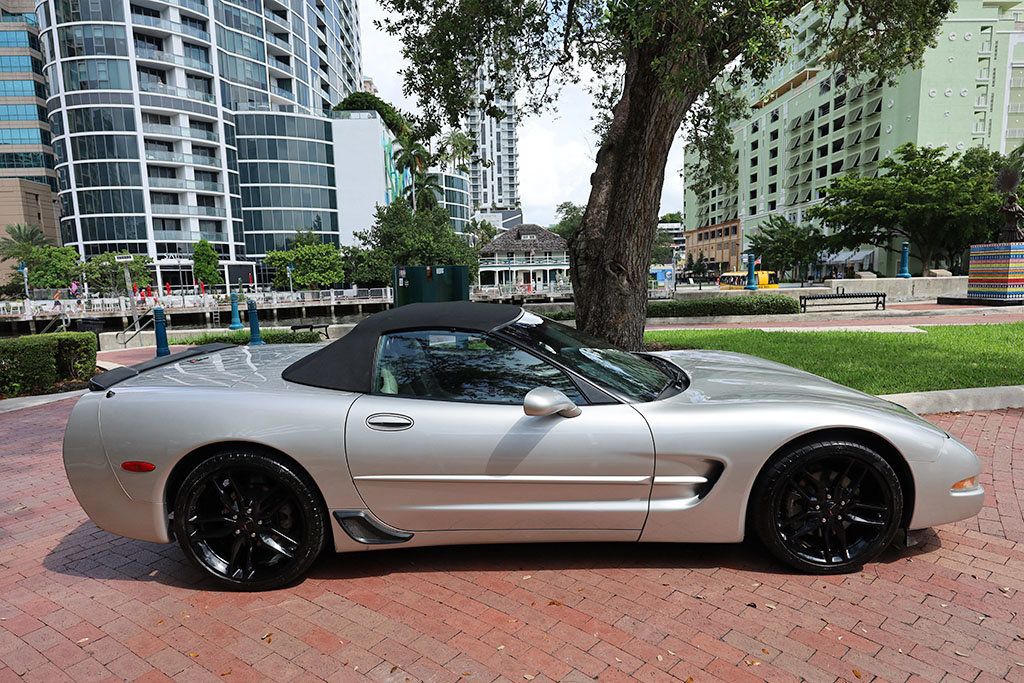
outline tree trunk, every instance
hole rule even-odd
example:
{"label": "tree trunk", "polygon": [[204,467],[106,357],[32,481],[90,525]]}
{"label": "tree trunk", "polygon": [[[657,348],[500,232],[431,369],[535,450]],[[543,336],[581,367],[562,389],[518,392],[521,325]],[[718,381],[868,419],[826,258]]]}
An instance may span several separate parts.
{"label": "tree trunk", "polygon": [[592,190],[579,228],[570,240],[571,266],[577,327],[629,350],[641,350],[645,323],[650,259],[655,238],[667,157],[684,115],[694,101],[693,95],[680,96],[666,92],[661,76],[652,68],[652,61],[660,56],[657,49],[640,47],[631,51],[627,58],[623,94],[613,109],[610,127],[597,156],[597,167],[591,178]]}

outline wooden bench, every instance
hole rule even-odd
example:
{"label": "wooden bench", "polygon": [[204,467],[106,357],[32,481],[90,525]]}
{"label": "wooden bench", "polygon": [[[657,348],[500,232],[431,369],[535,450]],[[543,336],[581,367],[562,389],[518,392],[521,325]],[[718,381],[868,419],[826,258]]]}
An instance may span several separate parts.
{"label": "wooden bench", "polygon": [[330,339],[329,334],[329,324],[298,324],[296,325],[291,325],[289,329],[293,332],[302,331],[318,332],[325,339]]}
{"label": "wooden bench", "polygon": [[801,312],[806,312],[808,306],[827,305],[853,305],[865,303],[874,303],[875,310],[886,310],[886,294],[882,292],[846,292],[841,287],[837,292],[826,294],[804,295],[799,297]]}

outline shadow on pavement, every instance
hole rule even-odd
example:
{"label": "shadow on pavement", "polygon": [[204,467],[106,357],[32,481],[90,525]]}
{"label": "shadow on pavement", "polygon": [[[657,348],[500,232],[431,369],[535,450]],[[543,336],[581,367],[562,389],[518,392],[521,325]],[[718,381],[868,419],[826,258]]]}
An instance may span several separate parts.
{"label": "shadow on pavement", "polygon": [[[740,544],[600,543],[505,544],[404,548],[337,554],[327,550],[313,565],[307,578],[323,581],[334,581],[408,573],[519,572],[550,570],[655,569],[711,570],[725,568],[746,572],[773,574],[794,574],[793,570],[774,561],[757,542],[748,541]],[[164,545],[126,539],[109,534],[87,521],[64,536],[42,562],[49,571],[98,580],[137,580],[182,588],[217,589],[214,585],[189,564],[176,543]],[[930,529],[913,534],[917,544],[907,549],[891,548],[879,559],[879,564],[893,563],[934,551],[941,545],[935,530]]]}

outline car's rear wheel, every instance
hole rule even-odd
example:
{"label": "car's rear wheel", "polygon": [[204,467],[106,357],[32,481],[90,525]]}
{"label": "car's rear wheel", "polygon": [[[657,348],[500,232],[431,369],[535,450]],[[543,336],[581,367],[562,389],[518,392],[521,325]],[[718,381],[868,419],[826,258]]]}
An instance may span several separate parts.
{"label": "car's rear wheel", "polygon": [[870,447],[852,441],[822,441],[801,446],[769,464],[756,482],[751,501],[751,523],[762,542],[781,561],[804,572],[826,574],[854,571],[875,558],[891,544],[899,529],[903,513],[903,497],[899,479],[887,461]]}
{"label": "car's rear wheel", "polygon": [[194,565],[225,587],[238,590],[266,590],[286,585],[304,574],[322,549],[325,537],[325,513],[317,491],[308,477],[269,455],[257,452],[225,452],[205,460],[186,476],[176,496],[173,525],[176,537],[186,555]]}

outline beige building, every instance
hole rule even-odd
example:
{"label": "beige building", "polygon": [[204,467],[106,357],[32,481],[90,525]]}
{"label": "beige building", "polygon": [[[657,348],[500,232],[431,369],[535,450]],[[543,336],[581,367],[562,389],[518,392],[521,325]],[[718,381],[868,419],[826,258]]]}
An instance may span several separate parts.
{"label": "beige building", "polygon": [[[18,224],[39,226],[50,241],[54,244],[59,244],[57,222],[52,190],[45,184],[18,178],[0,178],[0,232],[6,226]],[[0,273],[15,268],[17,264],[2,261],[0,265]]]}

